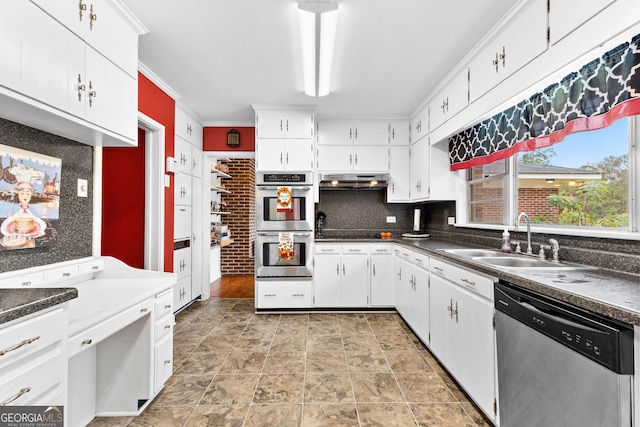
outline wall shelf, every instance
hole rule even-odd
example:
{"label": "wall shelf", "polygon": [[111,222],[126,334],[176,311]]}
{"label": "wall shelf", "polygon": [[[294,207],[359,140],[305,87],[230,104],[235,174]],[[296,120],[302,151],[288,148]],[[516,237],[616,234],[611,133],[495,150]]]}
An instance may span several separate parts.
{"label": "wall shelf", "polygon": [[214,191],[223,194],[231,194],[231,192],[230,191],[220,187],[211,187],[211,191]]}

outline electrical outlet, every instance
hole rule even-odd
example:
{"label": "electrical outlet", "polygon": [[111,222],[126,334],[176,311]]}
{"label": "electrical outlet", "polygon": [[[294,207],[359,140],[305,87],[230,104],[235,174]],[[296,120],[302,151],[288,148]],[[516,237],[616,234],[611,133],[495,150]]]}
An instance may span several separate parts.
{"label": "electrical outlet", "polygon": [[386,218],[386,222],[389,223],[396,223],[396,216],[387,216]]}
{"label": "electrical outlet", "polygon": [[448,225],[455,225],[455,217],[451,216],[449,216],[448,219]]}

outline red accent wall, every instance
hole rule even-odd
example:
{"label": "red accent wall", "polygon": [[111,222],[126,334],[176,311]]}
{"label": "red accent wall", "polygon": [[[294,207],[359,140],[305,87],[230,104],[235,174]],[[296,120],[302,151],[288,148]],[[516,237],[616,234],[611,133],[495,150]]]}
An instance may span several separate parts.
{"label": "red accent wall", "polygon": [[[255,152],[255,127],[203,127],[203,151],[227,151],[250,152]],[[236,129],[240,134],[240,145],[236,147],[229,147],[226,142],[227,140],[227,132],[232,129]]]}
{"label": "red accent wall", "polygon": [[[142,74],[138,72],[138,110],[148,116],[165,126],[165,157],[174,156],[175,100],[168,95]],[[171,174],[171,184],[169,188],[165,188],[165,220],[164,233],[165,237],[164,260],[164,270],[171,273],[173,269],[173,234],[174,212],[174,178]]]}
{"label": "red accent wall", "polygon": [[145,210],[145,133],[142,129],[138,129],[138,147],[122,148],[103,148],[103,155],[102,224],[101,254],[114,257],[133,267],[144,268],[144,232]]}

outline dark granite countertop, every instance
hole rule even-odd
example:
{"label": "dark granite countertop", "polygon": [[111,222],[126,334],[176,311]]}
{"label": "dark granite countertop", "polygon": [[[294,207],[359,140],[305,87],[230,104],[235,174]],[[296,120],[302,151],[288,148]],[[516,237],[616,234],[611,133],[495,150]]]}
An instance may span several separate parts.
{"label": "dark granite countertop", "polygon": [[315,242],[389,242],[403,245],[442,259],[448,260],[460,265],[512,283],[516,285],[605,316],[631,324],[640,326],[640,275],[626,274],[603,269],[591,268],[576,270],[563,270],[561,266],[556,270],[545,269],[537,271],[533,269],[509,271],[478,262],[472,259],[446,252],[445,249],[478,248],[478,246],[432,238],[418,239],[397,238],[393,239],[382,239],[358,235],[350,235],[316,238]]}
{"label": "dark granite countertop", "polygon": [[6,323],[19,318],[48,308],[62,303],[78,297],[78,291],[74,288],[9,288],[7,289],[0,289],[0,324]]}

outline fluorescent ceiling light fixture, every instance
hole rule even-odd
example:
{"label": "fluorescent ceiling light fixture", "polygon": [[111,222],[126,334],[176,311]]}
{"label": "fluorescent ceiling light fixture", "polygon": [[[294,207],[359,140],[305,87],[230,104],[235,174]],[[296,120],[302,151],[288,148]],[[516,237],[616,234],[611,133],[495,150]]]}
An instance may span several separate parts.
{"label": "fluorescent ceiling light fixture", "polygon": [[330,88],[330,80],[336,29],[338,4],[324,1],[298,3],[298,11],[300,28],[304,78],[305,94],[312,96],[324,96],[329,94]]}

